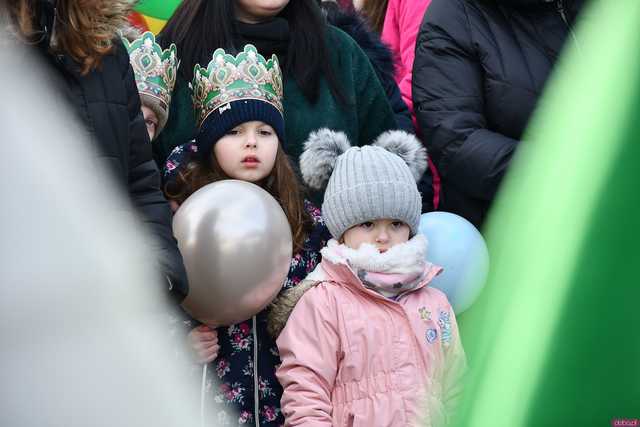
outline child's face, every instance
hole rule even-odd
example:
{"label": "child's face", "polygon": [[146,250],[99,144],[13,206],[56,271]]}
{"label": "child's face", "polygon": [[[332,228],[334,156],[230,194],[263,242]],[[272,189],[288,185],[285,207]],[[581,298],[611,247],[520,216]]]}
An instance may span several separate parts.
{"label": "child's face", "polygon": [[279,141],[278,136],[270,125],[260,121],[252,121],[240,124],[218,140],[214,147],[214,154],[218,163],[223,171],[231,178],[251,182],[259,182],[268,176],[274,167]]}
{"label": "child's face", "polygon": [[353,249],[358,249],[364,243],[368,243],[373,245],[382,253],[394,246],[408,241],[410,234],[410,227],[405,223],[401,221],[390,219],[380,219],[362,223],[347,230],[342,237],[343,243],[347,246]]}
{"label": "child's face", "polygon": [[141,108],[143,113],[145,123],[150,140],[153,141],[156,135],[158,125],[159,121],[154,111],[148,107],[143,104]]}

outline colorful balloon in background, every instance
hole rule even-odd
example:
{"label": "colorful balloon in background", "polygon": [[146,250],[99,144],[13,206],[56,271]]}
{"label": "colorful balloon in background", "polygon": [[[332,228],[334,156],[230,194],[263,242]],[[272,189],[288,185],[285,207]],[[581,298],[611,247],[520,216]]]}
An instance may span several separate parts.
{"label": "colorful balloon in background", "polygon": [[131,23],[142,31],[150,31],[157,35],[162,29],[177,7],[181,2],[181,0],[141,0],[136,7],[134,12],[130,15],[129,20]]}
{"label": "colorful balloon in background", "polygon": [[479,231],[467,220],[457,215],[446,212],[429,212],[421,215],[419,231],[427,237],[428,243],[427,257],[428,261],[443,267],[443,272],[432,280],[432,286],[441,290],[446,294],[456,314],[460,314],[471,306],[478,296],[486,281],[489,270],[489,253],[485,242]]}

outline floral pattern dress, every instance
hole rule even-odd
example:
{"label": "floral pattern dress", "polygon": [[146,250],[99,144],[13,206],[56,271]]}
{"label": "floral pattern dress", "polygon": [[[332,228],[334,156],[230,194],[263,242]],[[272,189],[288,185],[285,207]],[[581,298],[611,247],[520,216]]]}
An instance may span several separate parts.
{"label": "floral pattern dress", "polygon": [[[267,320],[269,307],[251,319],[228,327],[221,327],[217,329],[220,348],[218,356],[208,367],[205,383],[205,401],[211,402],[211,407],[206,410],[206,418],[211,425],[228,426],[259,426],[270,427],[281,426],[285,423],[280,407],[280,401],[283,391],[275,375],[276,367],[281,363],[275,340],[267,333]],[[320,249],[326,245],[330,235],[321,217],[320,211],[305,201],[305,206],[313,221],[313,227],[306,240],[304,250],[294,255],[287,278],[282,291],[295,286],[311,272],[320,261]],[[192,321],[185,321],[185,326],[190,329],[198,325]]]}

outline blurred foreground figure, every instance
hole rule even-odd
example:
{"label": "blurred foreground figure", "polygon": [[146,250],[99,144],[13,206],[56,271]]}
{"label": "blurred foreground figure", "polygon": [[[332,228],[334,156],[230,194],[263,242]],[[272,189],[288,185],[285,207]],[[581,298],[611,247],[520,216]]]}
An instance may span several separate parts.
{"label": "blurred foreground figure", "polygon": [[615,9],[608,0],[598,0],[585,9],[576,36],[586,50],[574,45],[562,59],[519,150],[487,224],[487,242],[493,258],[487,285],[474,306],[460,317],[461,332],[471,367],[459,420],[450,427],[630,426],[638,424],[640,395],[640,335],[638,331],[638,303],[640,296],[638,282],[640,215],[632,213],[640,206],[640,171],[638,167],[640,123],[637,118],[640,107],[640,56],[628,53],[636,50],[640,25],[640,3],[636,0],[617,0]]}
{"label": "blurred foreground figure", "polygon": [[186,407],[188,390],[183,374],[166,340],[166,297],[153,278],[154,261],[149,255],[136,218],[127,207],[126,198],[118,197],[118,187],[113,185],[91,145],[86,143],[86,132],[48,91],[48,83],[31,51],[0,49],[0,79],[3,83],[3,101],[0,106],[0,152],[3,158],[14,159],[3,167],[4,177],[0,185],[5,205],[1,223],[0,266],[2,281],[0,288],[0,340],[1,344],[0,371],[4,390],[0,405],[0,425],[28,427],[55,426],[176,426],[185,427],[198,425],[198,412]]}
{"label": "blurred foreground figure", "polygon": [[[182,260],[172,235],[170,209],[160,190],[159,172],[152,158],[150,143],[141,109],[140,99],[127,52],[117,34],[132,6],[129,0],[78,1],[74,0],[8,0],[2,7],[2,35],[0,48],[11,51],[22,45],[37,59],[27,63],[22,56],[9,60],[18,74],[37,69],[41,72],[39,80],[56,98],[55,109],[70,108],[83,128],[83,143],[97,147],[95,155],[118,183],[121,191],[127,192],[133,205],[156,239],[156,249],[148,252],[147,256],[156,259],[160,264],[162,286],[169,289],[176,300],[181,301],[187,293],[187,281]],[[28,108],[25,112],[32,119],[23,123],[22,128],[46,122],[30,113]],[[101,190],[86,195],[85,203],[93,203],[103,197]],[[39,103],[43,94],[36,93],[28,105]],[[55,167],[64,168],[79,166],[66,161]],[[49,183],[55,187],[69,184],[57,181]],[[139,285],[123,276],[132,288]],[[49,137],[47,143],[55,145],[60,142]],[[113,206],[105,206],[106,211],[113,210]]]}

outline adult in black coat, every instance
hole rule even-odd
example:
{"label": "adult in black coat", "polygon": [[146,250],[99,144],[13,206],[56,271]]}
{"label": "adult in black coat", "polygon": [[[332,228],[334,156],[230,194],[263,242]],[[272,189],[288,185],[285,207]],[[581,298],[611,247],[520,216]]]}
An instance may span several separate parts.
{"label": "adult in black coat", "polygon": [[[341,9],[335,1],[323,1],[321,5],[328,23],[340,29],[353,38],[369,59],[384,89],[395,116],[397,128],[410,133],[415,133],[409,109],[403,100],[398,86],[394,78],[395,70],[395,65],[393,54],[390,49],[381,39],[380,35],[373,31],[362,16],[353,9]],[[433,210],[433,181],[431,173],[428,169],[418,184],[422,197],[423,204],[422,211],[427,212]]]}
{"label": "adult in black coat", "polygon": [[584,0],[433,0],[421,26],[418,38],[413,73],[413,99],[418,123],[424,133],[426,143],[442,177],[443,193],[442,209],[461,215],[479,227],[483,222],[551,71],[566,43],[579,43],[572,29]]}
{"label": "adult in black coat", "polygon": [[[141,110],[141,104],[128,54],[117,34],[117,29],[125,20],[131,1],[114,0],[108,9],[100,9],[110,17],[103,19],[93,16],[85,22],[87,32],[96,31],[96,38],[87,37],[82,31],[84,12],[76,9],[75,0],[17,0],[7,8],[9,23],[17,40],[32,45],[54,90],[69,103],[81,122],[86,126],[88,139],[94,141],[98,148],[99,160],[129,196],[141,219],[148,225],[158,244],[152,256],[156,257],[163,273],[159,280],[174,300],[181,301],[187,293],[188,285],[183,263],[171,230],[171,215],[168,204],[160,190],[160,176],[152,155],[151,146]],[[104,36],[95,46],[82,46],[83,40],[95,41]],[[75,11],[79,13],[75,16],[65,16]],[[63,34],[73,30],[74,34]]]}

